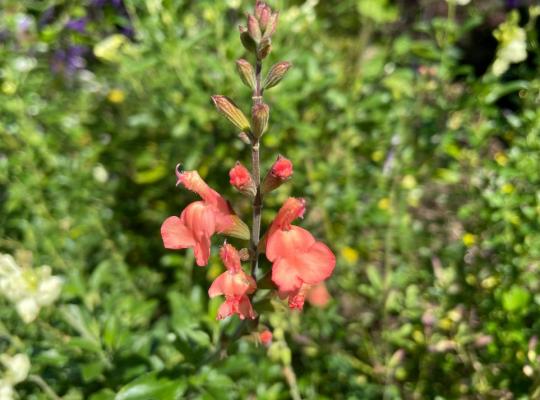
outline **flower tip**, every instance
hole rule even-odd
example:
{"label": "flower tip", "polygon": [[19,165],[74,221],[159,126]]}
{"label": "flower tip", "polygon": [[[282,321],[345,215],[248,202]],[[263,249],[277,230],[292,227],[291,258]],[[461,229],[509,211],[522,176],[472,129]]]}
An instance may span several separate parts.
{"label": "flower tip", "polygon": [[274,177],[284,180],[288,179],[292,176],[293,172],[293,166],[292,162],[288,159],[281,155],[279,155],[272,167],[271,172]]}
{"label": "flower tip", "polygon": [[178,186],[181,182],[182,184],[182,179],[184,172],[182,168],[182,164],[180,163],[178,163],[175,168],[175,172],[177,179],[176,186]]}

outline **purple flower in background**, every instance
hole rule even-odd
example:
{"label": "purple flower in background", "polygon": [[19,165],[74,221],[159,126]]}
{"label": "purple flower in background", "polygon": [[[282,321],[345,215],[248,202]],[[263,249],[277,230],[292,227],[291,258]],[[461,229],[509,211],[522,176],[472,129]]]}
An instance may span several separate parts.
{"label": "purple flower in background", "polygon": [[91,2],[91,6],[103,8],[102,7],[106,6],[109,3],[114,7],[118,9],[123,7],[123,0],[92,0]]}
{"label": "purple flower in background", "polygon": [[17,23],[17,31],[20,33],[26,33],[30,30],[32,23],[32,19],[28,16],[25,15],[18,18]]}
{"label": "purple flower in background", "polygon": [[84,56],[87,50],[84,46],[71,45],[63,49],[56,50],[53,55],[51,62],[51,68],[54,73],[59,74],[63,74],[66,78],[74,75],[77,71],[82,69],[86,66],[86,62]]}
{"label": "purple flower in background", "polygon": [[518,0],[506,0],[506,7],[509,9],[518,8],[520,5],[520,1]]}
{"label": "purple flower in background", "polygon": [[68,21],[65,26],[67,29],[81,33],[85,32],[87,22],[87,18],[86,17],[82,17],[82,18],[73,19]]}

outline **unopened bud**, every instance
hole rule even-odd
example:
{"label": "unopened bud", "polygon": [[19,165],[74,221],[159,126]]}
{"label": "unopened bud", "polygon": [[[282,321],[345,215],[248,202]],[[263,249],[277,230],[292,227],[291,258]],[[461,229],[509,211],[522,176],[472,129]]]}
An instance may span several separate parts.
{"label": "unopened bud", "polygon": [[238,73],[243,83],[251,89],[255,89],[256,85],[255,71],[252,65],[247,61],[243,59],[239,59],[236,63]]}
{"label": "unopened bud", "polygon": [[276,31],[279,17],[279,14],[280,13],[276,12],[270,15],[265,29],[263,38],[270,38],[275,32]]}
{"label": "unopened bud", "polygon": [[225,96],[215,95],[212,99],[218,111],[224,115],[228,119],[236,126],[243,131],[246,131],[250,129],[250,124],[246,117],[239,108],[232,100]]}
{"label": "unopened bud", "polygon": [[252,131],[255,138],[260,138],[266,131],[268,127],[269,115],[269,110],[270,112],[269,106],[264,103],[260,103],[253,106],[252,111]]}
{"label": "unopened bud", "polygon": [[257,57],[262,60],[262,59],[266,58],[271,51],[272,46],[271,45],[271,39],[268,37],[262,39],[257,49]]}
{"label": "unopened bud", "polygon": [[241,193],[248,196],[254,197],[256,193],[256,187],[253,179],[249,171],[238,161],[235,166],[231,169],[229,173],[230,181],[231,185],[237,189]]}
{"label": "unopened bud", "polygon": [[247,26],[248,31],[252,39],[257,43],[261,40],[262,34],[261,29],[259,25],[259,23],[255,17],[251,15],[248,15]]}
{"label": "unopened bud", "polygon": [[273,87],[280,83],[288,71],[293,65],[289,62],[284,61],[273,65],[270,70],[265,80],[264,85],[264,89],[268,89]]}
{"label": "unopened bud", "polygon": [[261,10],[261,12],[260,17],[258,17],[261,30],[264,32],[267,28],[270,20],[271,14],[271,9],[267,6]]}
{"label": "unopened bud", "polygon": [[292,162],[283,156],[279,155],[272,167],[266,176],[262,185],[262,193],[264,194],[268,193],[277,188],[287,181],[292,177],[293,173],[293,166]]}
{"label": "unopened bud", "polygon": [[247,51],[254,53],[257,51],[257,45],[245,27],[241,26],[239,26],[240,33],[240,37],[242,44]]}

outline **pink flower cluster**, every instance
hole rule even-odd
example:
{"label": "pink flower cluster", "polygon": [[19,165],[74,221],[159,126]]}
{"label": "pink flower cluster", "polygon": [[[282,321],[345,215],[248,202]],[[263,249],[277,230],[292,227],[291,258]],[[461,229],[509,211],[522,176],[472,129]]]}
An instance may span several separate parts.
{"label": "pink flower cluster", "polygon": [[[335,256],[325,244],[316,240],[310,232],[292,223],[297,219],[303,217],[306,208],[305,199],[289,198],[284,203],[268,230],[265,249],[266,257],[272,264],[271,279],[275,285],[280,298],[287,298],[290,309],[302,309],[306,298],[316,305],[323,305],[328,301],[329,295],[323,283],[333,272],[335,265]],[[222,196],[207,185],[195,170],[182,172],[177,169],[178,184],[198,194],[202,199],[189,204],[180,215],[167,218],[162,225],[161,234],[165,248],[171,249],[193,248],[197,265],[204,266],[208,264],[211,247],[211,237],[217,233],[248,240],[250,236],[249,229],[234,212],[229,204]],[[257,285],[253,277],[242,270],[240,254],[231,244],[224,244],[221,248],[219,254],[227,270],[215,279],[209,290],[209,297],[225,296],[225,300],[219,310],[217,318],[222,319],[237,313],[241,319],[257,317],[250,302],[250,296],[255,292]],[[230,171],[230,183],[240,191],[246,191],[252,182],[250,172],[238,162]],[[289,180],[293,172],[292,163],[280,155],[268,173],[269,179]]]}

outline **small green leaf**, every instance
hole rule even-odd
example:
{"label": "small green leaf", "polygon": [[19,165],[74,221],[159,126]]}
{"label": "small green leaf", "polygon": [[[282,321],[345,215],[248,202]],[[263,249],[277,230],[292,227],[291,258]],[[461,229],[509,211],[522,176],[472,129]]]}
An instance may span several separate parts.
{"label": "small green leaf", "polygon": [[157,372],[151,372],[136,379],[122,388],[116,395],[115,400],[175,400],[180,399],[186,388],[185,382],[180,380],[173,380],[166,378],[160,378]]}

